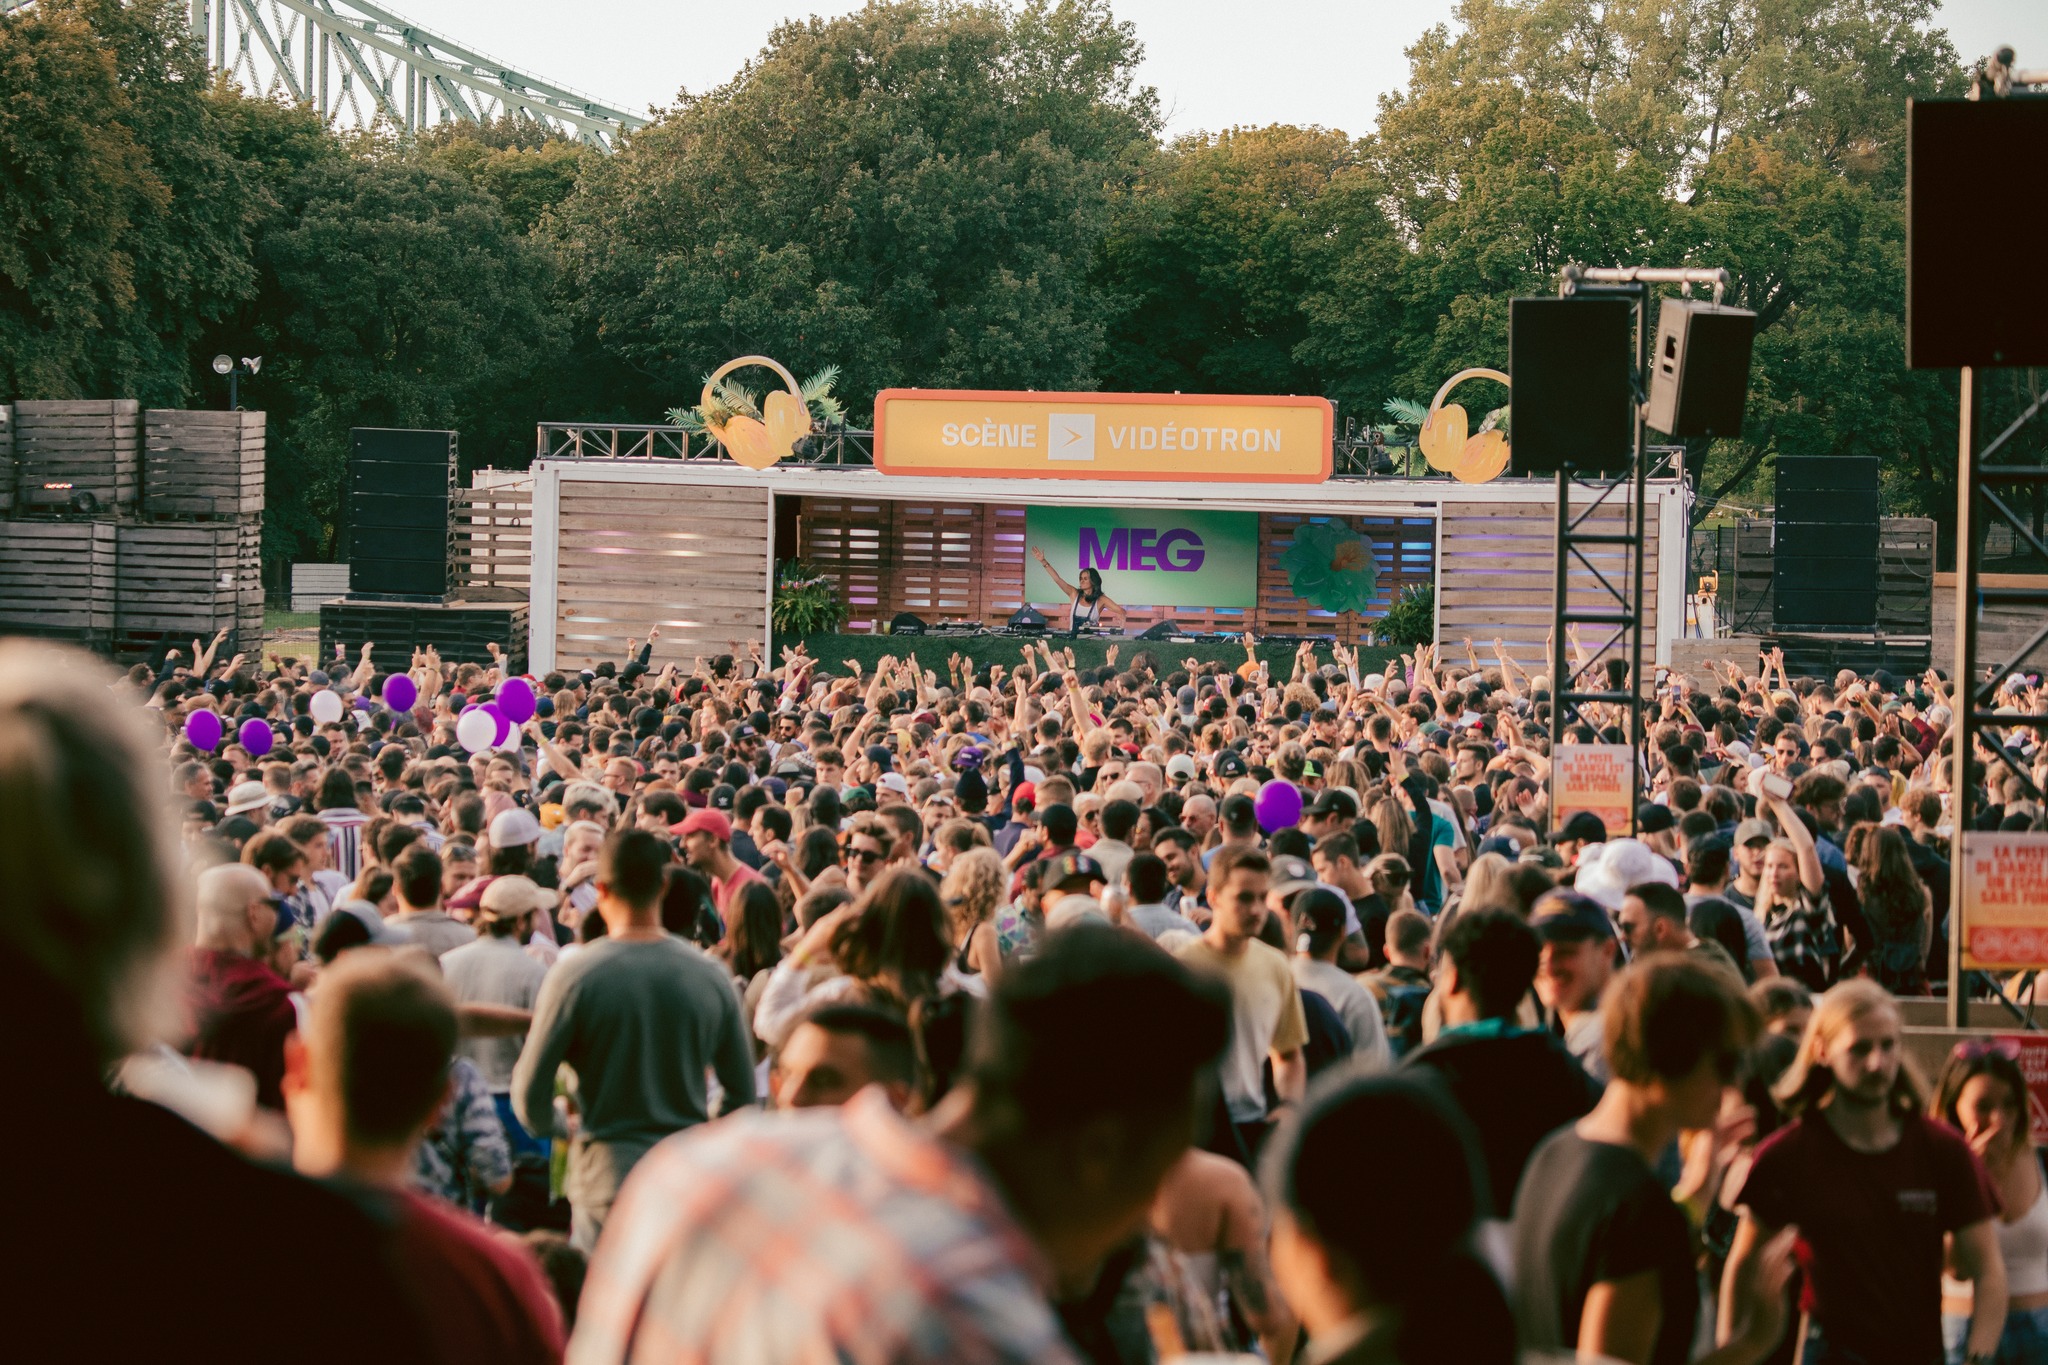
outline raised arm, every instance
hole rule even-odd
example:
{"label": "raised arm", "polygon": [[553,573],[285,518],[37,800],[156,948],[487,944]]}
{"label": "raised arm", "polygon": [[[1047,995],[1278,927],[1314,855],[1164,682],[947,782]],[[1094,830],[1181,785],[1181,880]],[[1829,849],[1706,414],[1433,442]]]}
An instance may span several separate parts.
{"label": "raised arm", "polygon": [[1041,548],[1035,546],[1031,548],[1032,556],[1060,590],[1071,600],[1078,595],[1078,590],[1064,579],[1053,566]]}

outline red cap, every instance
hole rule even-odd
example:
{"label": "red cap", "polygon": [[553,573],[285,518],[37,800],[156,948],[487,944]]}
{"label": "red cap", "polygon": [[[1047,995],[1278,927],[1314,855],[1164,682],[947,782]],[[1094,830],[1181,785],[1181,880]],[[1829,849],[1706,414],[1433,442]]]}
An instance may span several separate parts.
{"label": "red cap", "polygon": [[717,810],[707,808],[693,811],[682,821],[672,826],[670,832],[680,837],[699,831],[711,832],[720,842],[730,842],[733,828],[725,815]]}
{"label": "red cap", "polygon": [[1035,810],[1035,785],[1027,780],[1017,784],[1012,793],[1013,804],[1017,802],[1024,802],[1032,804]]}

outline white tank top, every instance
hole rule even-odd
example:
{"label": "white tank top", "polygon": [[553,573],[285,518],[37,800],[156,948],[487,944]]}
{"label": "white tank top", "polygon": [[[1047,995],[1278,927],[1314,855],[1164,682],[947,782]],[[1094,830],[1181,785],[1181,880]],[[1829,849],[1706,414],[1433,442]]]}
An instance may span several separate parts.
{"label": "white tank top", "polygon": [[[2023,1217],[2013,1222],[1998,1221],[1996,1225],[1998,1240],[2008,1279],[2008,1293],[2014,1296],[2048,1293],[2048,1179],[2044,1181],[2036,1200]],[[1972,1286],[1943,1275],[1943,1294],[1955,1298],[1970,1298]]]}

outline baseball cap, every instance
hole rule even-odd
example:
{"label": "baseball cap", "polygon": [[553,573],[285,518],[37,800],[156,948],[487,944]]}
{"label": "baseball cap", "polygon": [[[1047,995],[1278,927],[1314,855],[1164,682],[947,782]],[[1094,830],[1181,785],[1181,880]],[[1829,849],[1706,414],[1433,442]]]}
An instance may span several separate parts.
{"label": "baseball cap", "polygon": [[1640,833],[1651,833],[1671,830],[1675,827],[1676,819],[1669,807],[1653,802],[1640,803],[1637,809],[1637,828]]}
{"label": "baseball cap", "polygon": [[1323,817],[1334,815],[1346,820],[1355,819],[1359,812],[1357,801],[1349,792],[1339,788],[1325,788],[1309,808],[1310,812]]}
{"label": "baseball cap", "polygon": [[1531,926],[1542,940],[1554,942],[1571,942],[1614,937],[1614,926],[1608,911],[1592,898],[1572,891],[1559,891],[1546,894],[1542,901],[1542,910],[1531,918]]}
{"label": "baseball cap", "polygon": [[864,751],[865,758],[870,762],[884,768],[893,767],[893,756],[890,750],[886,746],[879,744],[870,744]]}
{"label": "baseball cap", "polygon": [[1271,890],[1283,897],[1305,890],[1318,884],[1312,865],[1307,860],[1287,854],[1273,860]]}
{"label": "baseball cap", "polygon": [[671,827],[671,833],[681,837],[700,831],[708,832],[721,842],[730,842],[732,829],[729,819],[717,810],[707,808],[692,811],[685,819]]}
{"label": "baseball cap", "polygon": [[1559,832],[1558,841],[1574,840],[1586,843],[1604,843],[1607,837],[1606,826],[1599,816],[1590,811],[1579,811],[1570,817]]}
{"label": "baseball cap", "polygon": [[247,781],[233,786],[227,794],[226,816],[236,816],[268,805],[271,798],[261,782]]}
{"label": "baseball cap", "polygon": [[907,798],[910,792],[907,780],[901,773],[890,771],[882,774],[878,782],[878,786],[890,789]]}
{"label": "baseball cap", "polygon": [[736,797],[735,789],[731,785],[722,783],[712,788],[709,798],[710,807],[715,810],[727,812],[733,810]]}
{"label": "baseball cap", "polygon": [[1185,753],[1177,753],[1170,758],[1166,766],[1166,775],[1171,779],[1178,781],[1193,780],[1196,776],[1196,766],[1191,756]]}
{"label": "baseball cap", "polygon": [[524,875],[503,875],[492,878],[482,890],[478,905],[482,912],[495,918],[511,919],[528,912],[540,910],[544,902],[543,892],[534,881]]}
{"label": "baseball cap", "polygon": [[1198,697],[1195,687],[1191,685],[1184,685],[1176,691],[1176,698],[1177,708],[1184,714],[1193,714],[1196,708]]}
{"label": "baseball cap", "polygon": [[1069,849],[1057,855],[1044,875],[1040,886],[1048,889],[1057,888],[1071,882],[1081,886],[1091,882],[1102,882],[1107,880],[1101,865],[1090,856],[1075,849]]}
{"label": "baseball cap", "polygon": [[1244,759],[1236,750],[1227,748],[1219,752],[1213,764],[1213,770],[1216,776],[1223,778],[1236,778],[1246,775],[1247,769]]}
{"label": "baseball cap", "polygon": [[533,814],[520,807],[501,812],[492,819],[488,828],[489,843],[495,848],[507,848],[536,843],[542,834],[540,824]]}
{"label": "baseball cap", "polygon": [[1740,822],[1735,829],[1733,841],[1734,846],[1739,847],[1758,841],[1768,842],[1776,837],[1773,827],[1766,821],[1759,818],[1749,818]]}

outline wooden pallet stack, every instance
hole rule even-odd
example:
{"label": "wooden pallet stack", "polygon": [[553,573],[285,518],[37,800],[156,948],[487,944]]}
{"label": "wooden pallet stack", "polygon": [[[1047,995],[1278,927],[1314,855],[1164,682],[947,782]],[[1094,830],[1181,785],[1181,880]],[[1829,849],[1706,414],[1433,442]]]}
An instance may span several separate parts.
{"label": "wooden pallet stack", "polygon": [[14,438],[18,513],[75,512],[84,515],[116,513],[134,509],[139,495],[140,406],[132,399],[26,400],[14,404]]}
{"label": "wooden pallet stack", "polygon": [[12,405],[0,403],[0,517],[11,514],[16,500],[16,464],[14,456],[14,410]]}
{"label": "wooden pallet stack", "polygon": [[0,519],[0,635],[17,634],[64,640],[104,653],[110,649],[115,599],[116,524],[110,520]]}
{"label": "wooden pallet stack", "polygon": [[264,508],[265,448],[265,414],[260,412],[153,409],[145,414],[142,495],[145,516],[229,519],[261,514]]}
{"label": "wooden pallet stack", "polygon": [[225,650],[254,653],[262,648],[264,603],[261,567],[265,421],[262,413],[141,410],[137,400],[24,401],[0,410],[0,632],[69,640],[129,662],[229,630]]}

